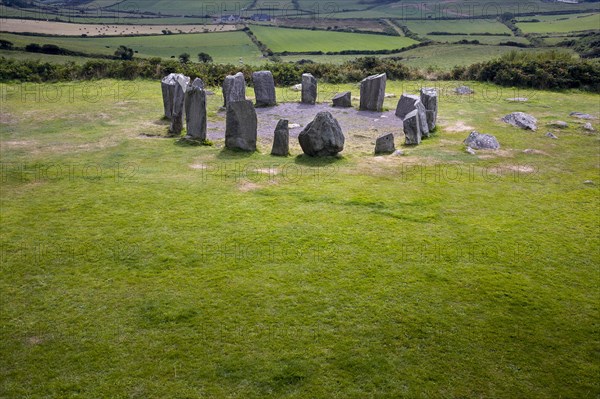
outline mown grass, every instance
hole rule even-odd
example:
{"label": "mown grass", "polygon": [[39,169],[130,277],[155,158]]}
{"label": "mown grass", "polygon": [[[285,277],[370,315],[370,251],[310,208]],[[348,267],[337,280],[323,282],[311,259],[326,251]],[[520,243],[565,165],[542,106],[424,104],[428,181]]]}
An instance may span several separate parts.
{"label": "mown grass", "polygon": [[[1,266],[0,391],[4,397],[167,397],[246,398],[485,397],[502,398],[593,397],[598,395],[598,183],[598,136],[584,134],[577,120],[568,118],[570,110],[597,113],[598,95],[578,93],[526,92],[467,82],[477,94],[463,98],[448,94],[460,81],[440,85],[439,132],[417,148],[404,148],[405,157],[374,157],[370,154],[377,131],[360,132],[346,125],[347,146],[342,158],[319,161],[302,157],[296,140],[292,139],[292,158],[269,157],[269,139],[261,139],[259,152],[250,155],[223,151],[221,139],[212,147],[181,147],[171,139],[140,138],[140,134],[165,134],[159,82],[98,81],[92,98],[89,84],[4,86],[2,115]],[[498,136],[503,149],[497,153],[465,154],[461,142],[472,128]],[[505,126],[498,117],[515,110],[530,112],[541,120],[539,132],[528,132]],[[401,94],[436,82],[390,82],[386,92]],[[571,126],[557,133],[559,140],[545,139],[546,123],[556,119],[568,120]],[[209,120],[221,119],[219,96],[209,98]],[[530,97],[530,103],[514,104],[503,99],[518,96]],[[321,85],[327,93],[357,87]],[[299,96],[279,88],[279,98]],[[392,110],[397,99],[386,99],[385,107]],[[543,153],[523,154],[527,147]]]}
{"label": "mown grass", "polygon": [[250,27],[258,39],[275,52],[279,52],[288,51],[293,52],[310,51],[337,52],[347,50],[382,50],[403,48],[418,42],[409,38],[392,36],[339,32],[324,31],[320,30],[315,31],[299,29],[292,29],[252,25]]}
{"label": "mown grass", "polygon": [[424,36],[431,32],[438,32],[461,33],[467,34],[476,33],[483,33],[500,34],[507,33],[512,35],[510,29],[505,25],[493,19],[474,19],[472,20],[441,20],[419,21],[400,21],[404,24],[412,31]]}

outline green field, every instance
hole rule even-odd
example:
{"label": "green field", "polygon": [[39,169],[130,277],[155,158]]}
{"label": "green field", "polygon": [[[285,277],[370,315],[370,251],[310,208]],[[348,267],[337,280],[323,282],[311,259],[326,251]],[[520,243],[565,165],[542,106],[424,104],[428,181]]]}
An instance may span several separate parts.
{"label": "green field", "polygon": [[161,57],[167,59],[185,52],[191,54],[193,58],[200,52],[205,52],[211,55],[217,63],[238,63],[240,56],[246,63],[258,63],[263,62],[261,53],[244,32],[230,32],[199,34],[128,37],[90,38],[77,38],[41,37],[7,34],[0,34],[0,38],[11,41],[17,46],[23,47],[29,43],[48,44],[54,44],[71,50],[89,53],[112,54],[121,45],[125,45],[137,51],[136,57]]}
{"label": "green field", "polygon": [[275,52],[279,52],[288,51],[293,52],[310,51],[337,52],[345,50],[381,50],[402,48],[417,43],[414,40],[404,37],[352,33],[290,29],[252,25],[250,27],[258,39]]}
{"label": "green field", "polygon": [[503,34],[505,33],[512,34],[509,28],[500,22],[493,20],[467,20],[463,21],[459,20],[451,20],[449,21],[400,21],[400,23],[404,24],[412,31],[420,35],[424,36],[431,32],[438,32],[461,33],[467,34],[480,33]]}
{"label": "green field", "polygon": [[548,17],[534,17],[530,19],[538,19],[543,22],[521,22],[516,25],[525,33],[562,33],[578,31],[593,30],[600,30],[600,13],[596,14],[581,16],[576,14],[569,16],[568,15]]}
{"label": "green field", "polygon": [[161,0],[145,0],[141,1],[131,0],[126,0],[108,8],[112,10],[126,10],[144,12],[160,13],[164,15],[206,15],[239,14],[241,10],[251,4],[251,0],[219,0],[218,2],[206,1],[183,1]]}
{"label": "green field", "polygon": [[[223,151],[221,138],[211,147],[181,147],[172,139],[143,139],[139,134],[165,134],[159,82],[102,81],[80,83],[4,86],[0,134],[2,163],[1,218],[0,396],[8,398],[404,398],[580,398],[599,396],[598,276],[598,137],[584,134],[578,122],[567,117],[572,110],[598,114],[597,94],[527,91],[530,103],[516,104],[502,100],[520,94],[509,89],[467,82],[477,93],[467,99],[445,94],[441,97],[438,133],[418,147],[405,149],[404,157],[372,157],[375,131],[358,131],[346,125],[346,148],[341,159],[314,160],[301,157],[297,140],[291,139],[292,158],[269,157],[270,139],[260,139],[259,152],[250,155]],[[467,155],[461,142],[472,128],[498,136],[502,151]],[[541,129],[532,133],[506,126],[497,118],[518,109],[538,117]],[[449,90],[461,82],[389,82],[387,93],[413,92],[421,85],[442,85]],[[559,140],[544,138],[547,122],[566,119],[571,126],[557,133]],[[221,97],[209,97],[209,120],[215,122],[221,102]],[[324,91],[356,90],[354,85],[322,87]],[[394,109],[397,99],[386,99],[385,108]],[[86,101],[90,88],[100,95]]]}
{"label": "green field", "polygon": [[77,64],[82,64],[88,61],[92,60],[92,58],[72,56],[58,55],[54,55],[34,53],[22,51],[18,51],[0,50],[0,57],[11,58],[21,60],[37,60],[45,62],[56,63],[74,62]]}
{"label": "green field", "polygon": [[470,41],[477,40],[482,44],[496,45],[500,43],[510,42],[514,42],[526,44],[531,43],[525,37],[505,36],[498,36],[476,35],[427,35],[426,37],[431,40],[440,42],[455,43],[461,40],[466,40]]}

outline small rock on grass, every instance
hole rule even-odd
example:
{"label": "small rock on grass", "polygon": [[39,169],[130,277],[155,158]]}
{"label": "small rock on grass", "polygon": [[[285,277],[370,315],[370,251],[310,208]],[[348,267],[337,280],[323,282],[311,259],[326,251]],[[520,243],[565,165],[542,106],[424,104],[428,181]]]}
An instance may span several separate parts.
{"label": "small rock on grass", "polygon": [[551,126],[558,128],[568,128],[568,124],[566,122],[562,121],[553,121],[555,122],[551,122],[550,125]]}
{"label": "small rock on grass", "polygon": [[476,155],[475,149],[474,151],[471,147],[467,147],[466,150],[466,152],[472,155]]}
{"label": "small rock on grass", "polygon": [[591,180],[587,180],[583,182],[584,184],[589,185],[594,185],[594,182]]}
{"label": "small rock on grass", "polygon": [[547,132],[544,136],[552,139],[558,139],[558,137],[551,132]]}
{"label": "small rock on grass", "polygon": [[595,130],[591,123],[588,122],[583,125],[583,129],[589,131],[593,131],[591,132],[595,131]]}

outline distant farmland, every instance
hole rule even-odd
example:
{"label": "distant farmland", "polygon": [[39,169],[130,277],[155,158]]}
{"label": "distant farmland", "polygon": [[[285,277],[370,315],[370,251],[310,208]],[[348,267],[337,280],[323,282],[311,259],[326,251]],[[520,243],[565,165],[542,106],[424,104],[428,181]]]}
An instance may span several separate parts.
{"label": "distant farmland", "polygon": [[282,52],[286,51],[295,52],[321,51],[326,52],[336,52],[348,50],[387,50],[403,48],[411,45],[417,43],[416,41],[405,37],[352,33],[280,28],[254,25],[250,27],[257,37],[274,52]]}
{"label": "distant farmland", "polygon": [[13,42],[16,46],[23,47],[29,43],[46,44],[53,44],[71,50],[88,53],[112,55],[119,45],[123,45],[131,48],[138,52],[135,57],[158,57],[165,58],[177,57],[180,53],[188,52],[194,60],[199,51],[210,54],[217,63],[237,63],[241,57],[246,62],[255,61],[261,59],[262,55],[258,49],[242,31],[232,32],[150,36],[93,38],[51,37],[37,37],[9,34],[3,34],[1,38]]}

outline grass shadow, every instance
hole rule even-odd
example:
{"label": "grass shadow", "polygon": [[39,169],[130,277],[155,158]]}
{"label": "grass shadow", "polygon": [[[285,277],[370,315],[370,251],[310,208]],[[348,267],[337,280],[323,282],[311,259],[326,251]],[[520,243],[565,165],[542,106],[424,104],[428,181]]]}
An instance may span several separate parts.
{"label": "grass shadow", "polygon": [[319,157],[312,157],[305,154],[301,154],[296,156],[294,160],[295,163],[305,166],[314,167],[320,167],[337,163],[341,163],[347,160],[344,156],[340,155],[333,156]]}
{"label": "grass shadow", "polygon": [[219,159],[226,160],[233,160],[243,158],[251,158],[254,154],[258,154],[258,151],[245,151],[234,149],[224,148],[215,156]]}

